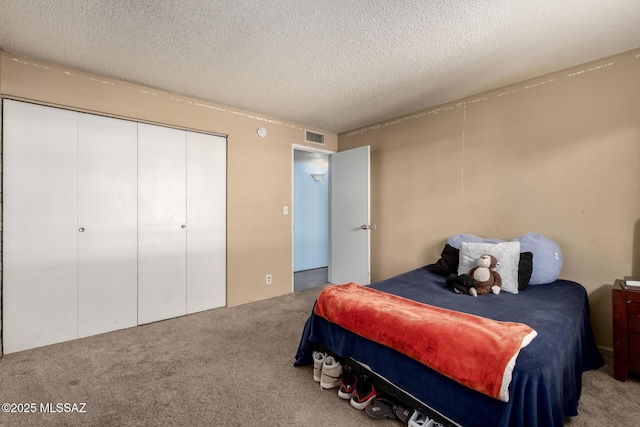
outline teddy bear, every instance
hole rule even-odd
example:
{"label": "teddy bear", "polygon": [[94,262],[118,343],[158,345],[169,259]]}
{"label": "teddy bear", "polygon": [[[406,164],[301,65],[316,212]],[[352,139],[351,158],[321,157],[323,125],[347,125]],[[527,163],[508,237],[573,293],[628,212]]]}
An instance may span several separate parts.
{"label": "teddy bear", "polygon": [[454,272],[447,277],[446,282],[446,286],[453,289],[455,293],[460,294],[468,294],[473,296],[477,296],[475,280],[471,275],[467,274],[457,275]]}
{"label": "teddy bear", "polygon": [[500,293],[502,281],[500,274],[494,270],[499,264],[497,260],[494,256],[488,254],[484,254],[477,260],[477,266],[469,271],[469,275],[474,278],[478,296],[490,293],[491,292],[497,295]]}

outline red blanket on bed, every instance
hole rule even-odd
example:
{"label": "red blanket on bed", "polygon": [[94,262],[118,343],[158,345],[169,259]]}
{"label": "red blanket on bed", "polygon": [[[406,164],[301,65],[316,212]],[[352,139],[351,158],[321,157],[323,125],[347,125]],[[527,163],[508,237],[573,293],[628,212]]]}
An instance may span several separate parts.
{"label": "red blanket on bed", "polygon": [[363,337],[394,349],[471,388],[495,398],[505,401],[509,400],[508,389],[515,362],[521,348],[525,347],[537,334],[533,329],[524,324],[491,320],[486,318],[432,306],[352,283],[327,287],[319,295],[314,312],[327,320]]}

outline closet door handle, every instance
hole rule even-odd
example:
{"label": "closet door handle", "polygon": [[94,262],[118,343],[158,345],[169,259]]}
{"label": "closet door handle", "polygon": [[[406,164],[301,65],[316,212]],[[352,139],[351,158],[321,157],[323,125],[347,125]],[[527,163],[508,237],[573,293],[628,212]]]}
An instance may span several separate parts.
{"label": "closet door handle", "polygon": [[186,225],[184,224],[182,225],[181,226],[182,229],[186,229]]}
{"label": "closet door handle", "polygon": [[84,232],[85,230],[85,228],[81,227],[81,229],[80,227],[78,231],[80,232]]}

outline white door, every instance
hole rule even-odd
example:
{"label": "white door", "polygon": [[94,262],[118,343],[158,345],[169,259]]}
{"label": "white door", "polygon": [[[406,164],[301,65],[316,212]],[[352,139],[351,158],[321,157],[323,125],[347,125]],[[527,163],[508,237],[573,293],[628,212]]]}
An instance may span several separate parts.
{"label": "white door", "polygon": [[78,113],[78,320],[78,336],[83,337],[137,325],[137,124],[133,122],[87,114]]}
{"label": "white door", "polygon": [[68,111],[4,99],[3,137],[3,332],[4,353],[10,353],[72,339],[77,337],[77,161],[77,113]]}
{"label": "white door", "polygon": [[145,124],[138,124],[138,323],[142,324],[186,314],[186,131]]}
{"label": "white door", "polygon": [[186,231],[187,241],[187,313],[191,313],[219,307],[226,305],[226,138],[187,131],[186,135],[187,141],[187,227]]}
{"label": "white door", "polygon": [[336,284],[354,282],[363,285],[370,284],[370,146],[365,146],[332,154],[330,160],[330,253],[329,282]]}

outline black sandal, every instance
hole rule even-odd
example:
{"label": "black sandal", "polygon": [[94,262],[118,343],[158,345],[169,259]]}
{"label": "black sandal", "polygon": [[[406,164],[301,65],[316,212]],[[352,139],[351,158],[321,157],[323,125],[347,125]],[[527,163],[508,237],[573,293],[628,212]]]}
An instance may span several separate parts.
{"label": "black sandal", "polygon": [[397,405],[392,401],[388,399],[384,398],[376,398],[371,405],[368,406],[365,411],[371,417],[375,419],[384,419],[382,418],[396,419],[396,411]]}
{"label": "black sandal", "polygon": [[396,409],[395,412],[396,416],[401,422],[406,423],[407,423],[413,413],[413,409],[407,407],[401,404],[399,404]]}

